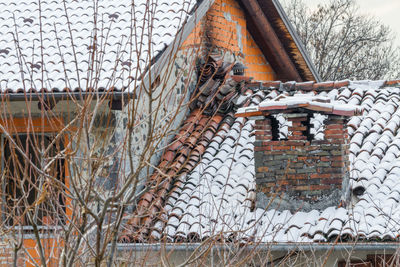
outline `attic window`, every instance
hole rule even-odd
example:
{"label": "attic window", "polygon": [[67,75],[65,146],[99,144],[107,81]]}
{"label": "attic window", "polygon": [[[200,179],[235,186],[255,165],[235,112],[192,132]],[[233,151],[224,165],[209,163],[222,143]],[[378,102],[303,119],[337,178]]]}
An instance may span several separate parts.
{"label": "attic window", "polygon": [[16,225],[22,226],[24,230],[31,230],[32,222],[39,226],[48,226],[64,224],[66,217],[72,211],[67,206],[68,200],[63,192],[64,188],[61,184],[69,185],[67,163],[62,153],[68,142],[68,133],[59,136],[61,129],[67,130],[61,118],[51,118],[43,120],[42,118],[30,118],[28,123],[28,118],[11,118],[5,121],[0,120],[7,133],[0,133],[0,152],[2,179],[1,201],[3,202],[1,220],[4,225],[12,226]]}

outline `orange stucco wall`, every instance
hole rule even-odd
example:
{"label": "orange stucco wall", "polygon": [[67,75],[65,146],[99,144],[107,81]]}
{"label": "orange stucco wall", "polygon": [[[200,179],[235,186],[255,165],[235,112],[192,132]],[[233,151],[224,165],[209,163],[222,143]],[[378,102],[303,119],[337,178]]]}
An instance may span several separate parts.
{"label": "orange stucco wall", "polygon": [[[59,249],[62,245],[58,240],[50,238],[43,238],[41,243],[44,248],[45,256],[48,261],[46,266],[57,266],[58,264],[59,254],[60,250]],[[37,245],[36,240],[28,239],[24,239],[24,247],[27,253],[29,253],[32,258],[26,257],[20,257],[20,262],[24,264],[25,267],[35,266],[34,262],[40,266],[41,262],[40,257],[36,245]]]}
{"label": "orange stucco wall", "polygon": [[210,48],[232,53],[235,57],[243,62],[247,68],[245,75],[253,78],[258,81],[265,81],[276,80],[276,74],[268,62],[248,31],[247,32],[245,15],[238,3],[234,0],[216,0],[214,4],[203,19],[192,32],[183,44],[183,47],[190,47],[202,45],[212,47]]}

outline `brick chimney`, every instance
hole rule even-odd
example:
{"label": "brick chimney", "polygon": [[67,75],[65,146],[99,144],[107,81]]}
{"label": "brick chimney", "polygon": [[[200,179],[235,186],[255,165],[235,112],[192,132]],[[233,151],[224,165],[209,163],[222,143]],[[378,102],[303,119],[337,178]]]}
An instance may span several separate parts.
{"label": "brick chimney", "polygon": [[[346,125],[348,118],[361,111],[357,107],[330,102],[330,99],[305,95],[296,95],[291,97],[283,96],[278,96],[275,100],[262,102],[257,108],[243,108],[238,111],[237,116],[245,116],[255,120],[255,164],[257,199],[256,207],[263,208],[270,208],[308,211],[314,209],[322,210],[330,206],[346,205],[349,201],[350,196],[349,183],[349,139]],[[323,138],[316,139],[311,130],[313,126],[311,122],[316,114],[325,114],[325,119],[322,127]],[[287,134],[284,138],[279,138],[279,124],[276,119],[278,115],[288,123]]]}

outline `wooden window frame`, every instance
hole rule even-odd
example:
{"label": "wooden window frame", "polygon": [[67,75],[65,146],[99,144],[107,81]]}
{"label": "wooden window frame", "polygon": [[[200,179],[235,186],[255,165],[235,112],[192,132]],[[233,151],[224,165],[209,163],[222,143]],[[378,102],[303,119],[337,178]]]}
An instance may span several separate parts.
{"label": "wooden window frame", "polygon": [[[0,119],[0,124],[2,127],[0,128],[1,146],[2,146],[0,156],[1,164],[1,168],[3,171],[3,155],[4,137],[5,132],[10,135],[27,134],[50,134],[59,133],[63,130],[63,144],[64,148],[67,148],[69,143],[68,133],[75,129],[69,128],[67,130],[64,121],[61,117],[39,118],[41,117],[29,118],[22,118],[14,118]],[[64,183],[67,188],[71,187],[70,186],[69,181],[70,177],[68,163],[65,159],[64,166]],[[65,199],[66,224],[68,222],[68,218],[71,218],[72,213],[71,206],[71,201],[70,197]],[[45,224],[38,227],[40,229],[56,229],[57,227],[50,224]],[[29,224],[18,226],[25,230],[30,230],[33,228]]]}

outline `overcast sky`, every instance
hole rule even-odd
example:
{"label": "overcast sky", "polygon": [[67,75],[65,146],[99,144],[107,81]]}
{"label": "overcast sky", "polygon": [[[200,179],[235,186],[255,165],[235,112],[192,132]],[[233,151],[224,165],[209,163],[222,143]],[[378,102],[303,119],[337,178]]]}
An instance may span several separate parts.
{"label": "overcast sky", "polygon": [[[397,36],[396,42],[400,47],[400,0],[356,0],[356,1],[360,7],[360,13],[371,14],[380,20],[386,25],[390,26],[393,31]],[[305,0],[305,2],[310,4],[311,6],[315,6],[319,3],[325,3],[330,1],[328,0]]]}

